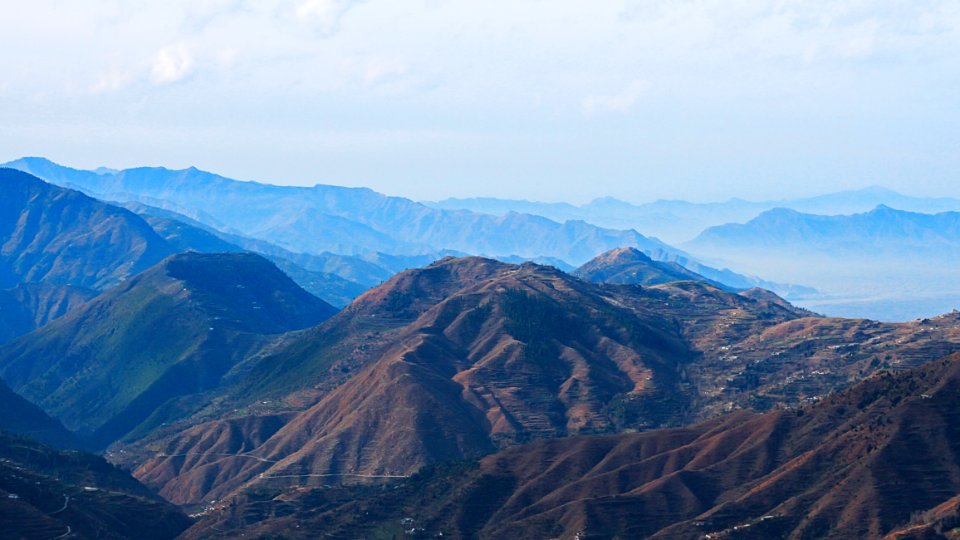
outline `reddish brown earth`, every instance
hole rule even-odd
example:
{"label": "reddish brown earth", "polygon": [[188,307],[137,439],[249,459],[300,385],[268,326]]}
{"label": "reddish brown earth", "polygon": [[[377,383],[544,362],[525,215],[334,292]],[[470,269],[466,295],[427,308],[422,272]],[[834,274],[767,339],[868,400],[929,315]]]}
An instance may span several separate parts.
{"label": "reddish brown earth", "polygon": [[[300,413],[254,451],[257,459],[224,457],[197,469],[185,458],[162,456],[141,466],[135,474],[178,502],[196,502],[183,496],[216,498],[252,481],[294,478],[297,483],[325,482],[328,475],[355,478],[408,475],[428,463],[475,457],[524,440],[588,432],[606,432],[616,428],[607,407],[617,394],[630,393],[650,397],[647,406],[660,423],[674,421],[684,412],[682,393],[677,389],[679,365],[692,355],[671,325],[656,326],[633,319],[630,312],[594,294],[595,287],[552,269],[532,265],[517,267],[480,259],[443,262],[424,271],[408,273],[360,298],[350,309],[353,318],[389,313],[410,319],[375,357],[313,406]],[[191,445],[180,436],[164,449],[164,454],[176,455]],[[204,492],[209,476],[232,478]],[[200,432],[220,429],[221,421],[197,427]],[[423,280],[434,280],[439,286],[423,287]],[[659,399],[663,396],[676,396],[673,402]]]}
{"label": "reddish brown earth", "polygon": [[216,536],[212,527],[228,525],[248,535],[281,533],[288,538],[305,538],[322,531],[331,537],[367,537],[390,538],[431,537],[442,531],[444,538],[857,538],[951,538],[957,523],[957,495],[960,491],[960,355],[900,373],[884,372],[807,408],[763,414],[737,412],[686,428],[605,436],[584,436],[542,441],[514,447],[482,459],[478,464],[435,468],[393,487],[352,491],[352,500],[335,489],[253,491],[214,511],[185,537]]}

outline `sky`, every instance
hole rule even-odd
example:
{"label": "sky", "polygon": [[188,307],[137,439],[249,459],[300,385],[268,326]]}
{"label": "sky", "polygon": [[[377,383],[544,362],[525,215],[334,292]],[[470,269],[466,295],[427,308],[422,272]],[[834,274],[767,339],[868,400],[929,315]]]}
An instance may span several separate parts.
{"label": "sky", "polygon": [[960,1],[744,0],[167,0],[160,2],[125,0],[0,0],[0,161],[39,155],[72,167],[194,166],[236,178],[296,185],[320,183],[367,187],[420,200],[480,196],[578,202],[609,195],[638,203],[665,197],[709,202],[734,197],[773,199],[878,185],[915,195],[960,197]]}

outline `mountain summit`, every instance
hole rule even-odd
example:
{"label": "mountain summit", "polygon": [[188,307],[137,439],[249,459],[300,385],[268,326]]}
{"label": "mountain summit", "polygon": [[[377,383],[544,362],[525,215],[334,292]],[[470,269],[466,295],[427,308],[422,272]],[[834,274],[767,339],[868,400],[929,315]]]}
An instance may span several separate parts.
{"label": "mountain summit", "polygon": [[573,275],[592,282],[645,285],[652,285],[687,280],[700,281],[727,290],[726,286],[687,269],[677,263],[655,261],[636,248],[625,247],[613,249],[598,256],[574,271]]}

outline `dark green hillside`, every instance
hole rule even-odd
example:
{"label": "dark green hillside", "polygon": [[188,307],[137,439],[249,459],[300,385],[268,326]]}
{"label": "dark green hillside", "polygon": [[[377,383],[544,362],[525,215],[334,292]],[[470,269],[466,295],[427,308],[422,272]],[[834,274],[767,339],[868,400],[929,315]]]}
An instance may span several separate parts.
{"label": "dark green hillside", "polygon": [[253,254],[207,254],[187,253],[171,257],[50,325],[0,348],[0,373],[16,391],[31,399],[70,428],[92,438],[96,445],[105,445],[126,434],[144,422],[158,424],[178,417],[196,406],[191,397],[217,386],[225,373],[277,334],[318,324],[337,310],[306,292],[267,260]]}

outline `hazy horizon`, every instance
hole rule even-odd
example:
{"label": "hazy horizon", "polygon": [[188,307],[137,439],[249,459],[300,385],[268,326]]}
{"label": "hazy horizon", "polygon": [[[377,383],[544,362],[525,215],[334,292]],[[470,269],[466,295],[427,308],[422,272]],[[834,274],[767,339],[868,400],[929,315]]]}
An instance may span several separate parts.
{"label": "hazy horizon", "polygon": [[732,194],[722,199],[706,199],[670,197],[645,200],[633,200],[608,194],[599,194],[592,198],[581,200],[569,200],[531,197],[527,198],[515,198],[495,195],[471,194],[441,198],[413,198],[401,193],[392,193],[379,190],[369,186],[320,182],[297,184],[284,183],[256,178],[233,177],[214,170],[209,170],[193,165],[182,167],[174,167],[162,164],[142,164],[124,168],[105,165],[90,167],[83,167],[55,160],[46,156],[32,155],[25,155],[6,159],[0,159],[0,164],[9,163],[22,159],[44,159],[61,166],[78,170],[95,172],[101,170],[121,171],[127,168],[157,168],[175,171],[193,168],[203,172],[242,182],[253,182],[268,185],[298,187],[328,186],[371,189],[386,196],[407,198],[416,202],[429,203],[443,202],[448,199],[457,200],[483,199],[551,204],[569,204],[575,206],[582,206],[601,199],[612,199],[636,205],[642,205],[660,202],[688,202],[698,204],[721,204],[739,201],[750,203],[767,203],[784,202],[826,196],[877,190],[920,199],[960,199],[949,195],[920,195],[909,190],[894,189],[887,186],[877,184],[823,191],[813,191],[807,194],[796,196],[764,199],[745,194]]}
{"label": "hazy horizon", "polygon": [[211,0],[135,6],[111,0],[65,3],[43,0],[9,10],[0,65],[8,76],[0,85],[0,143],[10,156],[41,155],[75,167],[194,166],[230,177],[290,185],[330,184],[365,187],[418,200],[479,196],[581,203],[604,195],[637,202],[664,199],[715,201],[736,197],[767,200],[879,185],[920,196],[959,196],[958,167],[960,5],[948,2],[782,2],[775,4],[711,0],[652,3],[635,1],[474,3],[461,0],[426,0],[401,3],[336,0]]}

